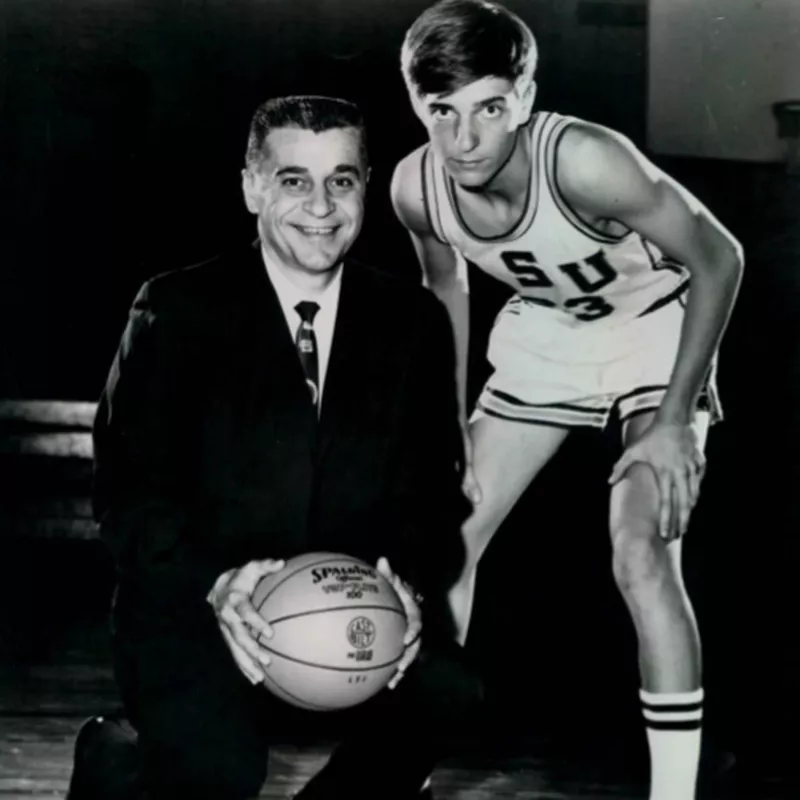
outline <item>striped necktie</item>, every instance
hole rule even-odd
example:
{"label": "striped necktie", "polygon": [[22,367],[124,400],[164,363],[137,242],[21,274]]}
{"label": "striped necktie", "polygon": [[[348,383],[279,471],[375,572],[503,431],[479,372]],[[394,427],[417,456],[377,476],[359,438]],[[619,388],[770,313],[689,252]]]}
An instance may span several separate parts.
{"label": "striped necktie", "polygon": [[319,403],[319,376],[317,344],[313,326],[313,321],[320,307],[316,302],[308,301],[301,301],[294,308],[302,319],[296,337],[296,345],[302,366],[304,370],[307,384],[311,393],[312,403],[317,407]]}

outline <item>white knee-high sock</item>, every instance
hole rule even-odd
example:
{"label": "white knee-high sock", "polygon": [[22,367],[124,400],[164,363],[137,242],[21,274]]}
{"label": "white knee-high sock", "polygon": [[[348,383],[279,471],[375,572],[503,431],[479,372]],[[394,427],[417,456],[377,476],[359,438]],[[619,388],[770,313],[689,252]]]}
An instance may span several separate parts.
{"label": "white knee-high sock", "polygon": [[702,688],[693,691],[678,693],[652,693],[641,689],[640,695],[650,755],[650,800],[694,800],[700,755],[704,693]]}

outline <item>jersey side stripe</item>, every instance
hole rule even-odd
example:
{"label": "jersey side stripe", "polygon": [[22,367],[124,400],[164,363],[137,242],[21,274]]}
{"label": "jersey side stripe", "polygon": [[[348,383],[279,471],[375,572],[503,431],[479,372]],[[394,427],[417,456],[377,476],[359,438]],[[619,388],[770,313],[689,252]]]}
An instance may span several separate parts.
{"label": "jersey side stripe", "polygon": [[686,291],[689,289],[690,283],[688,278],[682,282],[674,289],[665,295],[655,301],[637,316],[641,318],[667,305],[677,299],[680,301]]}

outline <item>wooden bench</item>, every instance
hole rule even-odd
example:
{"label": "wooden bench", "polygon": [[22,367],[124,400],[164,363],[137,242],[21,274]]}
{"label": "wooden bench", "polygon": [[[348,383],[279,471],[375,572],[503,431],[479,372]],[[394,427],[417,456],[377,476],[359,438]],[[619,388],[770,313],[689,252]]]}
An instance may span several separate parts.
{"label": "wooden bench", "polygon": [[97,536],[96,526],[92,518],[91,497],[93,449],[91,431],[97,403],[42,400],[0,400],[0,537],[29,536],[60,538],[92,539]]}

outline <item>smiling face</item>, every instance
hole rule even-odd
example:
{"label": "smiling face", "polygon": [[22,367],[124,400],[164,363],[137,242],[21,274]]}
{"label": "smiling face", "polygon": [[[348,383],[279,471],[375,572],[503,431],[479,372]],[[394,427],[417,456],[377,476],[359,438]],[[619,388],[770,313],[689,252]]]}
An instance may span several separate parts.
{"label": "smiling face", "polygon": [[258,166],[253,165],[243,171],[243,190],[247,208],[258,217],[258,229],[267,257],[292,277],[307,281],[310,276],[332,273],[359,234],[363,220],[367,173],[361,150],[361,133],[355,128],[333,128],[318,132],[292,126],[271,130],[264,142],[265,157]]}
{"label": "smiling face", "polygon": [[478,188],[489,182],[508,160],[515,145],[517,128],[529,118],[532,101],[533,83],[528,95],[520,99],[513,83],[504,78],[486,77],[471,83],[447,95],[429,95],[417,98],[417,112],[426,126],[432,145],[440,157],[446,169],[455,181],[466,188]]}

